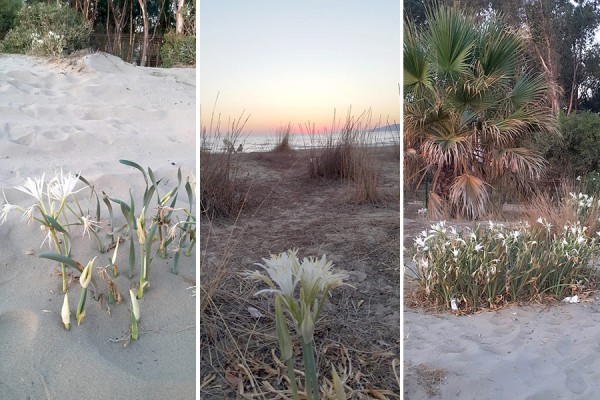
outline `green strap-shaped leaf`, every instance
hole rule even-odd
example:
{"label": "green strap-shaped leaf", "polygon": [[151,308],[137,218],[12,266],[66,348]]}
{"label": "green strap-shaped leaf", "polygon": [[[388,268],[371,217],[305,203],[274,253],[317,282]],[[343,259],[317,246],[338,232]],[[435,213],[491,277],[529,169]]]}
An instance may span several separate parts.
{"label": "green strap-shaped leaf", "polygon": [[134,202],[132,192],[130,187],[129,193],[130,195],[130,208],[131,216],[133,224],[134,229],[136,229],[135,224],[135,204]]}
{"label": "green strap-shaped leaf", "polygon": [[148,174],[152,183],[152,187],[154,188],[154,192],[156,192],[157,196],[157,201],[160,201],[160,198],[158,190],[158,182],[157,182],[154,174],[150,167],[148,167]]}
{"label": "green strap-shaped leaf", "polygon": [[125,165],[133,167],[139,170],[143,175],[144,179],[146,183],[146,187],[148,187],[148,179],[146,173],[142,167],[138,164],[134,162],[127,160],[119,160],[119,162]]}
{"label": "green strap-shaped leaf", "polygon": [[109,210],[109,215],[112,223],[113,218],[113,215],[112,206],[109,199],[107,195],[103,190],[102,193],[103,197],[103,201],[106,205],[108,210]]}
{"label": "green strap-shaped leaf", "polygon": [[155,186],[151,186],[144,192],[143,203],[144,207],[148,208],[151,199],[154,194],[155,190]]}
{"label": "green strap-shaped leaf", "polygon": [[121,206],[121,210],[127,222],[131,229],[135,229],[134,226],[135,226],[135,222],[133,219],[130,207],[125,203],[121,203],[120,206]]}
{"label": "green strap-shaped leaf", "polygon": [[189,182],[189,176],[188,178],[185,187],[186,193],[187,191],[189,206],[189,210],[191,211],[193,207],[193,192],[191,186],[191,185]]}
{"label": "green strap-shaped leaf", "polygon": [[164,206],[169,199],[178,191],[178,186],[167,193],[160,201],[160,205],[163,206]]}
{"label": "green strap-shaped leaf", "polygon": [[65,234],[67,233],[59,222],[50,216],[46,214],[44,214],[44,219],[55,229],[60,232]]}
{"label": "green strap-shaped leaf", "polygon": [[72,258],[56,253],[42,253],[38,255],[38,257],[55,261],[66,265],[81,271],[83,270],[83,267],[80,267]]}

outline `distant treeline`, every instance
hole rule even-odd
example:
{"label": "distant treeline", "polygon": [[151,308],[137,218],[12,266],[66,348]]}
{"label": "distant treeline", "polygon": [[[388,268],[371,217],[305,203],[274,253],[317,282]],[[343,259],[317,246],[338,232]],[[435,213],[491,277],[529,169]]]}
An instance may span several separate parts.
{"label": "distant treeline", "polygon": [[[60,46],[48,45],[51,41],[69,41],[74,29],[84,27],[88,34],[85,40],[89,47],[114,54],[126,60],[143,66],[160,64],[164,56],[159,48],[166,44],[172,47],[166,52],[169,65],[188,64],[190,59],[195,60],[195,32],[196,6],[194,1],[188,0],[97,0],[43,1],[3,0],[0,3],[0,36],[3,40],[2,51],[17,52],[32,52],[31,48],[20,49],[24,47],[30,47],[32,40],[37,40],[41,47],[50,47],[52,51],[44,51],[51,54]],[[63,52],[73,50],[67,43],[61,43]],[[47,16],[57,10],[61,10],[52,19]],[[57,36],[46,37],[51,32]],[[193,47],[194,55],[189,57]],[[77,33],[79,42],[82,35]]]}

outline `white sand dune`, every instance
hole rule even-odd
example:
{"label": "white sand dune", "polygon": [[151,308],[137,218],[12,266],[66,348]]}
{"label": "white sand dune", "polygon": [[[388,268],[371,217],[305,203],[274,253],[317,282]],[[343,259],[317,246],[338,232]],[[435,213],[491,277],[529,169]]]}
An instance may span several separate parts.
{"label": "white sand dune", "polygon": [[531,306],[506,308],[496,312],[485,312],[470,316],[456,316],[449,314],[427,314],[406,309],[404,313],[404,359],[405,363],[404,398],[412,400],[436,398],[447,399],[513,399],[534,400],[557,399],[599,399],[600,388],[600,303],[596,300],[574,304],[559,304],[551,307]]}
{"label": "white sand dune", "polygon": [[[79,327],[73,318],[70,331],[66,332],[59,317],[64,296],[60,292],[60,277],[56,276],[57,264],[35,256],[49,247],[40,248],[44,235],[35,223],[28,225],[19,221],[20,213],[12,211],[0,232],[0,399],[190,399],[195,397],[195,298],[189,288],[195,280],[195,257],[181,257],[178,275],[170,273],[172,259],[155,258],[150,273],[150,286],[141,302],[140,339],[123,346],[130,324],[128,289],[140,280],[137,266],[132,281],[126,277],[128,240],[121,245],[117,262],[123,273],[115,280],[125,302],[110,306],[110,315],[105,306],[88,297],[86,318]],[[130,187],[136,199],[140,199],[145,186],[142,176],[136,169],[118,163],[118,159],[127,159],[153,169],[157,177],[165,177],[161,184],[162,195],[173,186],[180,166],[185,180],[195,170],[195,69],[161,69],[136,67],[107,54],[95,53],[54,61],[21,55],[0,55],[0,186],[10,203],[26,206],[33,204],[33,199],[13,188],[29,177],[41,177],[45,172],[47,180],[60,170],[79,172],[99,189],[116,198],[128,199]],[[94,243],[77,232],[73,246],[73,257],[84,264],[97,254],[96,267],[108,265],[108,254],[98,254]],[[69,291],[71,310],[74,317],[80,286],[74,281]],[[183,191],[178,204],[185,206],[188,198]],[[109,215],[103,208],[103,223]],[[116,206],[115,215],[123,221]]]}

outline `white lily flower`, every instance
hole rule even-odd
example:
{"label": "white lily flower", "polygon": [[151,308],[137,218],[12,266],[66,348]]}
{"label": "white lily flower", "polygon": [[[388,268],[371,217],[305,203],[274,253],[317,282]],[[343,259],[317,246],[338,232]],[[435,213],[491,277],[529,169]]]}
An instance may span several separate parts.
{"label": "white lily flower", "polygon": [[474,248],[476,252],[478,252],[482,250],[483,248],[484,247],[480,244],[476,244],[475,248]]}
{"label": "white lily flower", "polygon": [[300,266],[300,278],[303,282],[304,287],[307,287],[310,292],[312,292],[318,288],[321,292],[327,288],[332,288],[340,286],[343,284],[343,280],[348,277],[345,273],[334,273],[332,270],[333,263],[331,261],[327,261],[324,254],[321,259],[313,258],[304,258],[304,259]]}
{"label": "white lily flower", "polygon": [[273,255],[270,259],[263,259],[265,265],[259,263],[255,264],[261,267],[268,273],[269,278],[256,271],[251,272],[247,271],[245,275],[249,278],[254,279],[262,280],[271,286],[270,288],[261,290],[254,295],[265,293],[280,293],[288,298],[292,297],[296,286],[298,282],[299,264],[296,255],[297,251],[290,251],[282,253],[277,256]]}
{"label": "white lily flower", "polygon": [[15,187],[16,189],[25,193],[35,198],[39,203],[43,203],[43,196],[44,182],[45,174],[42,174],[41,179],[36,178],[33,180],[28,177],[24,185]]}
{"label": "white lily flower", "polygon": [[74,175],[69,171],[65,176],[61,168],[60,174],[54,177],[48,184],[49,190],[52,198],[62,203],[70,195],[78,192],[84,189],[84,188],[75,191],[75,187],[79,181],[80,174]]}
{"label": "white lily flower", "polygon": [[543,219],[544,218],[540,217],[536,220],[537,223],[538,221],[538,223],[543,225],[544,224]]}
{"label": "white lily flower", "polygon": [[19,208],[18,206],[9,204],[10,203],[5,203],[2,207],[2,211],[0,215],[0,225],[4,224],[6,222],[9,212],[14,209],[18,209]]}

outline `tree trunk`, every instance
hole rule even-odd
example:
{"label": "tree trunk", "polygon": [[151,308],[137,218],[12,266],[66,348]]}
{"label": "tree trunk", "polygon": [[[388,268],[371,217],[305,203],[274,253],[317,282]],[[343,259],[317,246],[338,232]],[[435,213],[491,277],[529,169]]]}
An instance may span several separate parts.
{"label": "tree trunk", "polygon": [[184,20],[183,18],[182,11],[184,4],[184,0],[175,0],[177,1],[176,22],[176,34],[178,35],[183,33]]}
{"label": "tree trunk", "polygon": [[139,3],[142,10],[143,24],[143,32],[142,51],[140,63],[140,66],[144,67],[147,63],[149,39],[149,28],[148,23],[147,4],[147,0],[138,0],[138,4]]}

